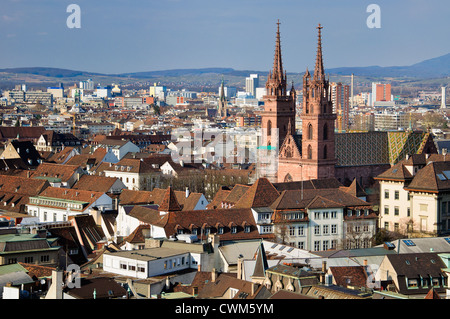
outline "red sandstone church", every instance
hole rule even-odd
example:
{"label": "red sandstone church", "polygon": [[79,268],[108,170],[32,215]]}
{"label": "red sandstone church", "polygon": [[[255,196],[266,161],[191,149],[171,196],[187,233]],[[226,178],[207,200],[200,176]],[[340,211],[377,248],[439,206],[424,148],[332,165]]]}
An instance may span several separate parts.
{"label": "red sandstone church", "polygon": [[437,149],[429,132],[414,131],[383,131],[348,133],[335,133],[336,114],[333,113],[333,107],[329,87],[329,82],[326,78],[323,63],[321,25],[318,26],[318,42],[314,73],[311,75],[307,69],[303,77],[303,104],[301,117],[302,121],[301,135],[296,133],[295,124],[295,109],[296,97],[293,85],[288,94],[286,87],[287,72],[283,71],[281,49],[279,21],[277,27],[275,54],[273,68],[269,73],[266,85],[267,94],[264,98],[264,109],[261,114],[262,120],[262,146],[268,148],[279,145],[278,160],[278,169],[275,174],[264,174],[264,169],[259,173],[260,177],[264,176],[273,182],[285,182],[318,179],[335,178],[347,186],[355,179],[362,185],[367,186],[371,185],[374,177],[382,173],[407,155],[425,153],[437,153]]}

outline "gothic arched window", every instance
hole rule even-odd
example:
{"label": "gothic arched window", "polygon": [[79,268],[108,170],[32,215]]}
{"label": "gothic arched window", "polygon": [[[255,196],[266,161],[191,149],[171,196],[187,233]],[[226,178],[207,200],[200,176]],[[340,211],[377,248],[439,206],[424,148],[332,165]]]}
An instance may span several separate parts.
{"label": "gothic arched window", "polygon": [[323,140],[328,140],[328,127],[327,123],[325,123],[323,129]]}
{"label": "gothic arched window", "polygon": [[292,182],[293,181],[292,177],[289,173],[285,176],[284,181],[285,182]]}
{"label": "gothic arched window", "polygon": [[267,123],[267,135],[270,136],[271,136],[272,124],[271,120],[270,119]]}
{"label": "gothic arched window", "polygon": [[307,136],[309,140],[313,139],[313,129],[312,124],[309,124],[308,127],[308,131]]}
{"label": "gothic arched window", "polygon": [[323,152],[323,158],[326,159],[328,154],[327,153],[327,145],[324,145]]}
{"label": "gothic arched window", "polygon": [[308,145],[307,152],[307,159],[312,159],[312,149],[311,145]]}

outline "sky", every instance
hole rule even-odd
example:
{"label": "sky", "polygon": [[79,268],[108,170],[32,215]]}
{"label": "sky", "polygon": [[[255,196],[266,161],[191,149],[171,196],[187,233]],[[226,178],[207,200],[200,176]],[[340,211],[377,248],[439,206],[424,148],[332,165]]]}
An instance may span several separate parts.
{"label": "sky", "polygon": [[[321,24],[325,68],[364,66],[400,66],[409,65],[450,53],[450,2],[445,0],[224,0],[16,0],[1,0],[0,11],[0,68],[27,67],[53,67],[110,74],[175,69],[222,67],[244,70],[268,71],[272,67],[277,23],[278,18],[280,25],[283,66],[288,72],[302,72],[307,68],[313,69],[317,43],[317,24]],[[66,10],[71,3],[80,7],[80,28],[68,28],[67,21],[74,12]],[[375,13],[366,9],[371,4],[378,4],[380,28],[369,28],[366,21]]]}

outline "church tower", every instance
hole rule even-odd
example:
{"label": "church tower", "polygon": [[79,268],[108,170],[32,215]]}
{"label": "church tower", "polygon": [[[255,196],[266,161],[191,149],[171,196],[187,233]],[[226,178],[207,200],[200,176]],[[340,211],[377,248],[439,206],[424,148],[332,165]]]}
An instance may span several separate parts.
{"label": "church tower", "polygon": [[302,121],[302,141],[301,139],[302,156],[300,166],[302,170],[303,180],[314,179],[331,178],[335,176],[335,166],[336,162],[335,153],[335,124],[336,114],[333,113],[333,105],[329,88],[329,82],[325,77],[323,62],[321,36],[322,27],[319,23],[318,30],[318,41],[315,68],[312,78],[307,69],[303,77],[303,110],[301,115]]}
{"label": "church tower", "polygon": [[227,101],[224,90],[224,81],[222,77],[222,80],[220,90],[220,94],[218,104],[217,118],[218,117],[222,118],[228,116],[227,103]]}
{"label": "church tower", "polygon": [[264,109],[261,114],[262,140],[261,145],[278,149],[286,136],[289,128],[292,132],[288,132],[294,135],[295,129],[295,94],[287,94],[287,87],[286,74],[284,70],[283,72],[279,22],[278,20],[277,26],[275,52],[273,65],[273,69],[269,72],[266,84],[266,94],[263,98],[264,102]]}

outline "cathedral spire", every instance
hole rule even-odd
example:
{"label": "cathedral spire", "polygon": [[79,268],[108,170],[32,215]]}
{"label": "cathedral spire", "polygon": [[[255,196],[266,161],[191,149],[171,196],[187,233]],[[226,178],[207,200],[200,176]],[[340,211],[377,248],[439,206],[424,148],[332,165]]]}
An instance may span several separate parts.
{"label": "cathedral spire", "polygon": [[277,24],[276,41],[273,68],[269,73],[268,79],[266,85],[269,95],[282,96],[286,94],[286,75],[283,70],[282,61],[281,47],[280,32],[280,23],[278,19]]}
{"label": "cathedral spire", "polygon": [[323,28],[320,23],[317,28],[318,30],[318,39],[317,52],[315,68],[314,73],[313,80],[320,81],[325,80],[325,77],[323,63],[322,49],[321,36],[321,29]]}
{"label": "cathedral spire", "polygon": [[277,25],[276,42],[276,43],[274,59],[273,70],[272,74],[275,79],[280,80],[283,78],[283,70],[282,65],[281,48],[280,31],[279,27],[280,23],[278,19]]}

